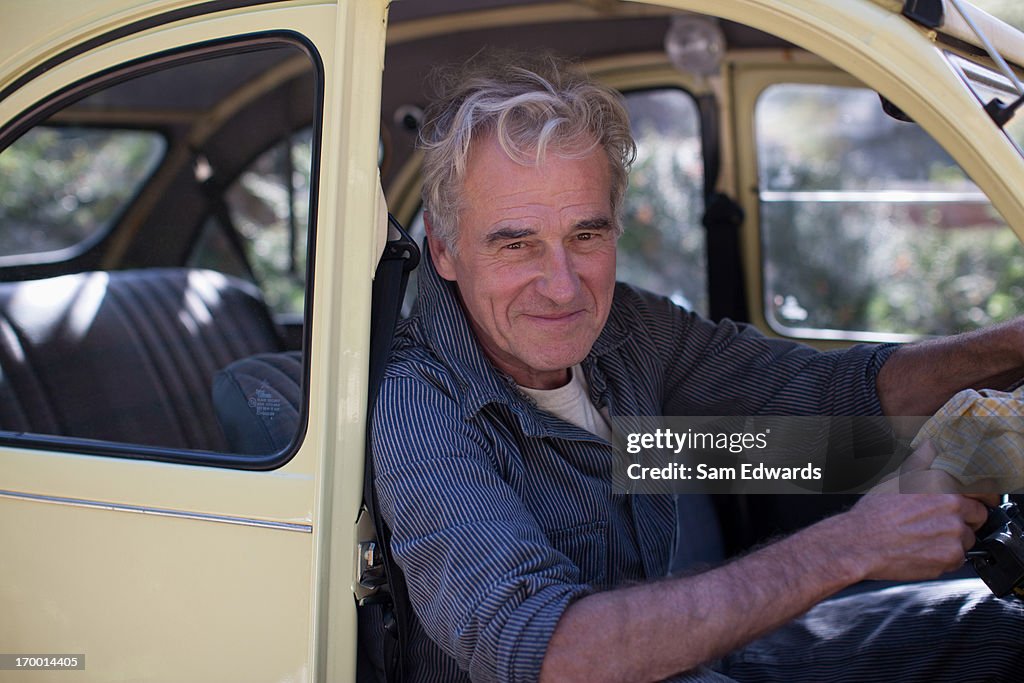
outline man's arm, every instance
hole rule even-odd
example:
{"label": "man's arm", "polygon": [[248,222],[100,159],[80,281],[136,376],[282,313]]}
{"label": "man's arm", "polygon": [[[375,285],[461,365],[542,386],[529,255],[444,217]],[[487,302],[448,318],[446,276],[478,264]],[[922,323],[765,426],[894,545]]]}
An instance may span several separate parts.
{"label": "man's arm", "polygon": [[965,550],[974,544],[973,530],[985,520],[986,510],[978,501],[955,495],[877,495],[864,497],[854,508],[719,568],[694,576],[678,578],[585,596],[571,605],[559,620],[543,663],[541,681],[624,681],[659,680],[717,658],[789,621],[831,594],[862,579],[909,580],[931,578],[962,564]]}
{"label": "man's arm", "polygon": [[892,354],[883,366],[877,378],[877,390],[884,413],[889,416],[918,416],[931,415],[956,392],[968,388],[991,388],[1004,389],[1024,375],[1024,317],[973,332],[906,345]]}
{"label": "man's arm", "polygon": [[452,398],[458,388],[443,369],[431,364],[413,364],[404,360],[391,366],[382,385],[373,426],[373,443],[380,512],[392,530],[391,549],[406,577],[409,599],[422,630],[441,650],[414,641],[406,656],[412,668],[429,671],[437,680],[455,678],[460,667],[475,681],[537,680],[546,645],[567,605],[593,589],[581,580],[580,571],[567,556],[553,548],[548,534],[523,501],[523,493],[499,476],[499,470],[508,470],[510,479],[527,480],[513,442],[500,439],[486,420],[465,420],[460,404]]}

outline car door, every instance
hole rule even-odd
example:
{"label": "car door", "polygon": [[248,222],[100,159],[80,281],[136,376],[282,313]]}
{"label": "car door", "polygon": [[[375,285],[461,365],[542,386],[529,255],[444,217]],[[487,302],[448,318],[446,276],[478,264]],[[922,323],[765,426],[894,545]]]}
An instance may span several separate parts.
{"label": "car door", "polygon": [[[4,193],[5,239],[0,239],[0,281],[3,300],[0,390],[9,411],[0,418],[0,646],[3,653],[71,655],[88,680],[219,681],[349,679],[355,671],[354,524],[361,500],[369,333],[369,286],[387,227],[377,175],[379,118],[375,111],[382,59],[385,2],[112,3],[70,9],[58,2],[22,7],[1,30],[9,48],[0,59],[0,155],[8,191],[20,177],[24,190]],[[218,195],[256,158],[231,156],[278,116],[281,128],[307,135],[293,173],[307,179],[306,192],[290,197],[306,217],[297,262],[302,282],[290,298],[294,332],[287,338],[273,319],[267,281],[232,271],[223,259],[187,260],[197,244],[223,216]],[[239,450],[218,424],[209,391],[224,361],[290,349],[299,360],[284,445],[260,453]],[[242,397],[242,407],[272,422],[289,409],[266,382]],[[257,212],[276,201],[282,190],[258,179],[245,201]],[[62,658],[38,679],[63,680]]]}

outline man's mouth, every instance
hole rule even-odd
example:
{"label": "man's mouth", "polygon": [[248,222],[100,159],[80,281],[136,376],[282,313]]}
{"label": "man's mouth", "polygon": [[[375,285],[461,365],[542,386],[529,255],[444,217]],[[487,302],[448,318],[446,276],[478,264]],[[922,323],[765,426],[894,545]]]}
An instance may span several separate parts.
{"label": "man's mouth", "polygon": [[527,318],[544,323],[552,323],[573,322],[584,314],[584,310],[573,310],[573,311],[539,314],[526,314]]}

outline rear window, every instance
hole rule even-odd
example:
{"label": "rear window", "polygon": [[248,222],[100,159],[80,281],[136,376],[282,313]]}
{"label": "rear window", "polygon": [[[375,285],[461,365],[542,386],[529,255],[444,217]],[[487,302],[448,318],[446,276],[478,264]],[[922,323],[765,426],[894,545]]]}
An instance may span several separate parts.
{"label": "rear window", "polygon": [[619,279],[669,297],[677,304],[706,315],[708,311],[707,267],[705,232],[701,223],[703,208],[703,156],[700,127],[700,115],[695,100],[688,92],[675,88],[658,88],[624,93],[637,146],[637,157],[631,172],[623,209],[623,234],[619,241],[617,275]]}
{"label": "rear window", "polygon": [[[312,129],[308,126],[281,141],[255,159],[226,190],[224,197],[231,219],[229,227],[213,216],[206,222],[195,248],[189,258],[188,265],[213,268],[253,279],[262,289],[268,305],[277,315],[301,318],[304,307],[305,280],[312,164]],[[242,254],[238,254],[227,234],[228,229],[234,229],[241,240]]]}
{"label": "rear window", "polygon": [[104,234],[157,166],[166,148],[162,135],[152,131],[105,129],[44,125],[32,129],[0,154],[0,263],[62,259],[66,250],[81,247]]}

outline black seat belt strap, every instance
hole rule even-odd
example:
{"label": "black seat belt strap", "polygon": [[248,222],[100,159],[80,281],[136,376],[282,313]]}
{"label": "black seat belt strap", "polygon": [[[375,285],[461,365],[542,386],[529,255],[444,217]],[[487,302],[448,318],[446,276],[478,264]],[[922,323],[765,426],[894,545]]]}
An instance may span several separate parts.
{"label": "black seat belt strap", "polygon": [[363,503],[373,522],[376,536],[374,565],[382,566],[386,581],[373,601],[383,608],[385,632],[383,647],[385,675],[388,682],[402,680],[402,658],[407,638],[410,609],[405,583],[400,570],[392,560],[389,549],[390,533],[379,513],[374,478],[374,469],[372,453],[372,422],[377,397],[390,354],[395,326],[399,319],[409,274],[419,263],[420,253],[412,239],[394,217],[388,214],[389,238],[377,267],[372,288],[372,300],[368,394],[367,443],[365,451]]}
{"label": "black seat belt strap", "polygon": [[713,192],[707,198],[702,222],[706,230],[706,242],[708,258],[708,289],[710,296],[709,318],[716,321],[726,318],[743,321],[748,318],[744,276],[740,263],[741,256],[740,231],[744,218],[744,211],[736,201],[721,192]]}

